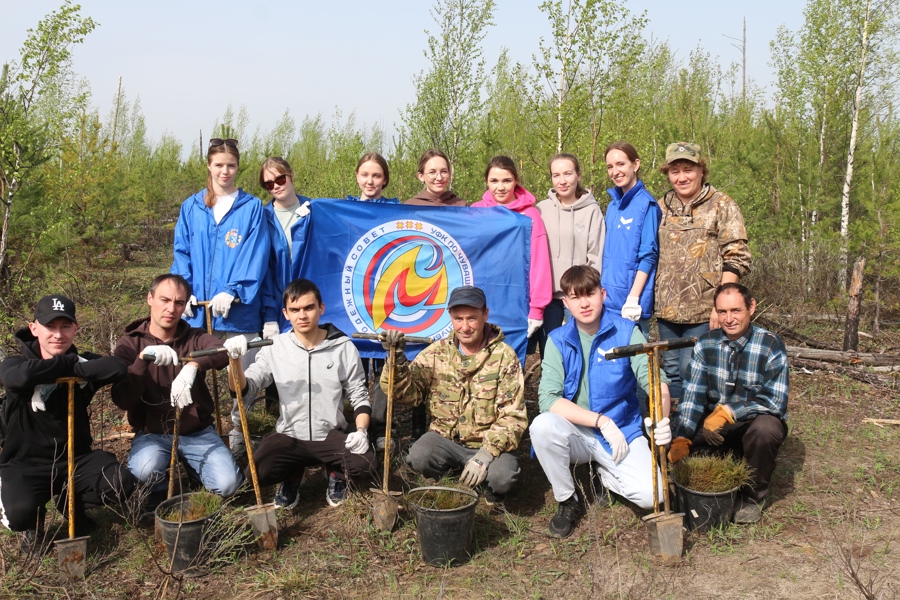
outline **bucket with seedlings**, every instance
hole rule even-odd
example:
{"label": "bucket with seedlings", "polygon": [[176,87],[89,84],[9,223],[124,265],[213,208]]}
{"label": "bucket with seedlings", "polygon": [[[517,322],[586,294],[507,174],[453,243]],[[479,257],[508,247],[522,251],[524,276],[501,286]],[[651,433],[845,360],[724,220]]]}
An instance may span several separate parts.
{"label": "bucket with seedlings", "polygon": [[468,561],[471,557],[477,499],[477,494],[471,490],[437,486],[418,487],[407,493],[406,499],[415,511],[417,525],[417,532],[423,559],[426,563],[436,566],[454,566]]}
{"label": "bucket with seedlings", "polygon": [[672,471],[676,489],[676,500],[680,511],[685,513],[685,525],[689,530],[704,531],[710,527],[723,525],[732,521],[736,497],[740,488],[751,481],[751,469],[744,459],[736,459],[730,454],[726,456],[710,455],[688,456],[674,465]]}
{"label": "bucket with seedlings", "polygon": [[156,510],[156,520],[169,556],[172,573],[190,577],[200,576],[206,573],[203,567],[210,551],[215,541],[210,534],[214,520],[218,515],[222,507],[222,498],[208,491],[201,491],[175,496],[160,503]]}

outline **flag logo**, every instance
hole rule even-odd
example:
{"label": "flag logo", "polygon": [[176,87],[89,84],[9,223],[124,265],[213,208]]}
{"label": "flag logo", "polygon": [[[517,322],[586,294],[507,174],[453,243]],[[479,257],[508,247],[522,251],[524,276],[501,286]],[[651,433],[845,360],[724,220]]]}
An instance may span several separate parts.
{"label": "flag logo", "polygon": [[341,285],[344,309],[357,332],[372,333],[384,329],[398,329],[406,334],[436,338],[447,336],[452,328],[446,304],[450,291],[461,285],[472,285],[474,279],[470,261],[458,242],[442,228],[421,220],[396,220],[383,223],[370,229],[356,241],[347,255],[342,271]]}

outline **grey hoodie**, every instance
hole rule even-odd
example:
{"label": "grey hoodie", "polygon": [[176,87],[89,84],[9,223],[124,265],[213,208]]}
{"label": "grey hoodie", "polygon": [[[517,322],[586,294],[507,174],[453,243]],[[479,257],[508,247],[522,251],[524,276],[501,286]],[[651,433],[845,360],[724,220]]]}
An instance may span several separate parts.
{"label": "grey hoodie", "polygon": [[325,340],[310,351],[305,348],[292,331],[280,334],[273,338],[273,344],[260,349],[253,364],[245,372],[247,387],[244,397],[252,399],[262,389],[275,382],[280,399],[280,413],[276,425],[276,432],[304,441],[322,441],[332,429],[344,430],[348,425],[343,413],[344,398],[348,399],[356,414],[372,412],[360,355],[348,336],[329,323],[319,326],[327,331]]}
{"label": "grey hoodie", "polygon": [[572,206],[563,206],[557,198],[555,190],[550,188],[547,199],[537,204],[547,232],[554,292],[553,298],[561,298],[563,294],[558,283],[563,273],[572,266],[581,265],[589,265],[601,272],[602,264],[602,254],[606,232],[606,226],[602,211],[593,194],[587,189]]}

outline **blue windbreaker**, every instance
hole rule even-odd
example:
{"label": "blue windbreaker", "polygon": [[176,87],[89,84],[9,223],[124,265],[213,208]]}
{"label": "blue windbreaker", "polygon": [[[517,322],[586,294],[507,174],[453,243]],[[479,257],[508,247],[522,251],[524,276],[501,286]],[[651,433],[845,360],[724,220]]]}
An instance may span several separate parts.
{"label": "blue windbreaker", "polygon": [[[227,318],[213,317],[213,330],[249,333],[259,333],[262,328],[263,305],[262,282],[268,263],[270,240],[263,214],[263,205],[255,196],[240,190],[233,206],[217,225],[212,210],[204,204],[205,189],[188,198],[182,205],[175,230],[174,259],[171,272],[184,276],[191,285],[193,293],[199,301],[210,300],[217,294],[224,291],[240,300],[232,305]],[[204,309],[198,306],[192,318],[183,317],[193,326],[206,329]]]}
{"label": "blue windbreaker", "polygon": [[[264,206],[263,212],[267,221],[271,248],[268,264],[268,271],[265,275],[263,283],[263,322],[276,321],[279,325],[280,331],[285,332],[291,330],[291,324],[283,317],[283,293],[287,286],[292,280],[292,264],[295,258],[288,243],[281,225],[275,213],[274,201]],[[294,221],[290,226],[291,238],[303,219],[295,214]],[[301,204],[311,201],[308,197],[296,195]]]}
{"label": "blue windbreaker", "polygon": [[650,318],[653,313],[655,279],[659,254],[658,231],[662,215],[659,205],[639,179],[626,194],[622,195],[619,186],[606,190],[612,200],[606,210],[606,237],[603,252],[601,285],[608,291],[604,307],[620,315],[639,269],[649,275],[640,297],[641,318]]}
{"label": "blue windbreaker", "polygon": [[380,197],[376,199],[368,200],[363,201],[357,196],[348,195],[346,200],[354,201],[371,202],[376,203],[395,204],[399,204],[400,202],[398,198],[392,198]]}

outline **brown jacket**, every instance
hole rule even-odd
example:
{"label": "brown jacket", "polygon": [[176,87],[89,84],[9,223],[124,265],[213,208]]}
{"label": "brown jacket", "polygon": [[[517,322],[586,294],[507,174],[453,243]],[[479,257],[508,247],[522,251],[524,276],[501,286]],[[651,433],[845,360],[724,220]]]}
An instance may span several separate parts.
{"label": "brown jacket", "polygon": [[659,231],[660,252],[655,291],[655,314],[658,318],[677,323],[693,324],[708,321],[713,305],[714,290],[721,282],[723,270],[733,272],[743,279],[750,273],[751,259],[746,230],[740,209],[733,199],[706,183],[697,198],[687,205],[683,204],[672,189],[658,200],[663,216]]}
{"label": "brown jacket", "polygon": [[[181,366],[158,366],[140,358],[140,353],[148,346],[164,343],[148,332],[149,316],[133,322],[126,327],[125,334],[119,341],[113,353],[129,365],[126,378],[112,387],[111,393],[114,404],[127,411],[128,421],[135,431],[159,434],[171,434],[176,410],[171,405],[171,384],[181,370]],[[200,367],[191,390],[192,404],[182,410],[179,429],[180,434],[194,433],[214,423],[214,402],[205,381],[205,373],[209,368],[221,369],[228,363],[227,353],[223,352],[212,356],[195,359]],[[197,350],[223,347],[223,340],[207,334],[204,330],[190,327],[183,319],[178,325],[175,337],[169,344],[181,357]]]}
{"label": "brown jacket", "polygon": [[437,196],[424,189],[415,196],[403,202],[405,204],[423,206],[467,206],[466,200],[456,196],[452,190],[448,190]]}

